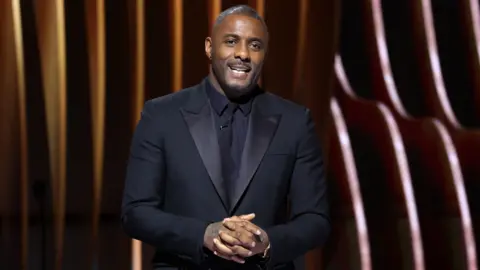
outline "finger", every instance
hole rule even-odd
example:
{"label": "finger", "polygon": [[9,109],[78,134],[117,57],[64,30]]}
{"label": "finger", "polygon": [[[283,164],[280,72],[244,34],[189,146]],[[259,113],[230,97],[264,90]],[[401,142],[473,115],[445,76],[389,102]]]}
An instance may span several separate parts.
{"label": "finger", "polygon": [[259,236],[261,235],[261,231],[259,227],[250,222],[242,222],[241,225],[244,228],[248,231],[255,235]]}
{"label": "finger", "polygon": [[233,217],[226,218],[222,221],[225,222],[230,221],[239,222],[244,220],[237,216],[231,216]]}
{"label": "finger", "polygon": [[242,263],[243,264],[245,262],[243,258],[240,257],[235,254],[230,247],[228,247],[219,240],[215,238],[214,241],[213,239],[215,249],[214,252],[215,255],[218,256],[227,260],[232,260],[238,263]]}
{"label": "finger", "polygon": [[223,221],[223,225],[228,229],[230,230],[234,230],[239,227],[241,226],[237,226],[236,223],[236,222],[229,220],[226,221]]}
{"label": "finger", "polygon": [[239,245],[243,244],[239,240],[228,233],[221,231],[219,233],[220,240],[225,244],[227,244],[231,246]]}
{"label": "finger", "polygon": [[233,256],[232,259],[234,261],[241,264],[245,263],[245,260],[242,258],[238,256]]}
{"label": "finger", "polygon": [[255,247],[256,243],[255,244],[256,241],[255,236],[251,233],[243,228],[244,227],[238,227],[237,225],[237,229],[235,231],[229,232],[229,234],[237,239],[241,242],[241,245],[247,248],[251,248]]}
{"label": "finger", "polygon": [[253,252],[250,250],[242,246],[240,246],[236,245],[238,246],[233,246],[232,249],[235,253],[241,257],[245,258],[249,257],[253,255]]}
{"label": "finger", "polygon": [[249,214],[240,216],[240,219],[247,220],[249,221],[254,219],[255,218],[255,214],[253,213]]}
{"label": "finger", "polygon": [[255,247],[256,243],[256,239],[255,235],[248,231],[244,228],[239,226],[236,226],[236,224],[229,224],[235,229],[233,229],[229,231],[221,231],[222,234],[224,238],[221,239],[223,239],[227,238],[226,243],[233,246],[234,245],[241,245],[247,248],[251,248]]}
{"label": "finger", "polygon": [[214,247],[216,252],[219,253],[224,256],[234,256],[235,254],[234,252],[219,240],[216,238],[214,238],[213,243],[214,243]]}
{"label": "finger", "polygon": [[237,230],[239,226],[244,228],[251,233],[256,235],[259,236],[261,235],[261,231],[259,227],[248,221],[244,221],[244,220],[236,222],[237,221],[229,220],[230,221],[225,221],[223,222],[224,226],[231,230]]}
{"label": "finger", "polygon": [[[224,227],[231,231],[238,231],[244,233],[245,233],[251,237],[253,237],[252,233],[253,234],[254,234],[255,230],[253,230],[254,232],[250,232],[252,231],[246,229],[246,226],[247,228],[249,222],[247,221],[237,221],[239,222],[233,221],[224,221],[223,223]],[[233,236],[237,238],[238,238],[239,235],[231,235]]]}
{"label": "finger", "polygon": [[260,229],[256,226],[252,224],[249,224],[245,226],[244,229],[253,234],[253,239],[257,242],[263,243],[265,236],[266,235],[262,235],[262,230]]}
{"label": "finger", "polygon": [[237,221],[245,220],[249,221],[253,220],[255,218],[255,214],[253,213],[248,214],[239,216],[234,216],[227,218],[224,219],[224,221],[230,221],[228,220]]}
{"label": "finger", "polygon": [[227,244],[232,245],[242,245],[250,247],[252,242],[256,241],[255,240],[255,236],[244,228],[239,226],[233,225],[231,226],[235,229],[229,230],[223,230],[219,232],[219,236],[221,233],[227,240]]}

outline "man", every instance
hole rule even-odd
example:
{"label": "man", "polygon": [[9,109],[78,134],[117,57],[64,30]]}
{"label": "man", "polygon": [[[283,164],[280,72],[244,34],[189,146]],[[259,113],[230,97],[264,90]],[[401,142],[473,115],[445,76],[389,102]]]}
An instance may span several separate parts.
{"label": "man", "polygon": [[209,75],[199,84],[166,96],[147,101],[132,141],[122,208],[122,220],[125,231],[131,237],[152,245],[157,249],[152,263],[158,269],[294,269],[293,260],[325,242],[330,229],[328,215],[323,163],[312,120],[308,109],[261,90],[257,84],[268,47],[268,31],[263,19],[249,6],[236,6],[222,12],[214,25],[211,36],[205,39],[205,52],[211,62]]}

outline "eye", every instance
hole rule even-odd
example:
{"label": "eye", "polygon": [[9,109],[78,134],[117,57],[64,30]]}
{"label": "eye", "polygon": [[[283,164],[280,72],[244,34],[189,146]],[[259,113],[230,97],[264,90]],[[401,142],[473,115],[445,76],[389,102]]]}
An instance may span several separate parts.
{"label": "eye", "polygon": [[229,45],[230,46],[235,45],[236,44],[236,40],[234,39],[227,39],[226,41],[225,39],[225,44]]}
{"label": "eye", "polygon": [[260,42],[252,42],[250,46],[255,50],[261,50],[262,48],[262,46]]}

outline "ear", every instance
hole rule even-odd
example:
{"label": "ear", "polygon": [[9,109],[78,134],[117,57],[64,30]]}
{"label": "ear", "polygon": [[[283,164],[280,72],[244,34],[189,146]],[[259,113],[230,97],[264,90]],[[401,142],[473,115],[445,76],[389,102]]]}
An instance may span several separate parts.
{"label": "ear", "polygon": [[211,37],[207,37],[205,40],[205,52],[206,56],[210,59],[212,59],[212,41]]}

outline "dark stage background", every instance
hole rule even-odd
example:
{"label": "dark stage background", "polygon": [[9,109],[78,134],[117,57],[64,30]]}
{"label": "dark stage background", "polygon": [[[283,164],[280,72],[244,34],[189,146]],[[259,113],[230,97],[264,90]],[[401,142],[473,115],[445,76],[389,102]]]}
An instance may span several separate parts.
{"label": "dark stage background", "polygon": [[479,269],[480,219],[480,9],[478,0],[297,0],[0,0],[0,269],[60,270],[93,269],[149,269],[153,248],[130,239],[121,231],[119,213],[130,140],[144,101],[197,83],[208,73],[208,63],[204,53],[204,40],[216,15],[222,10],[236,4],[250,4],[266,18],[271,38],[268,57],[260,83],[266,90],[311,107],[326,158],[334,230],[326,247],[312,252],[298,261],[308,269]]}

